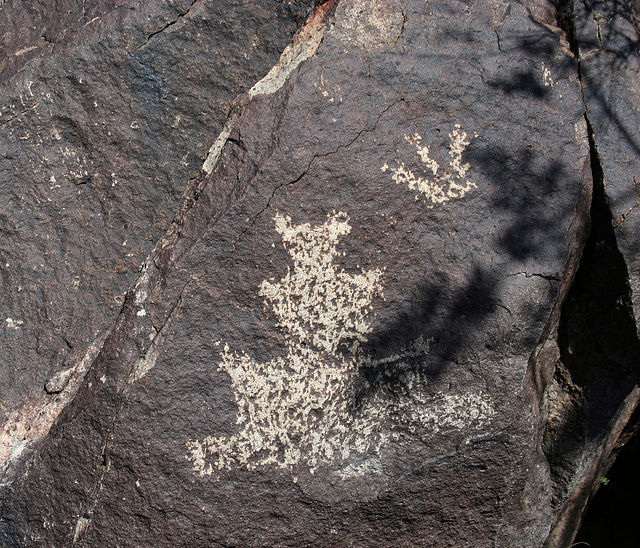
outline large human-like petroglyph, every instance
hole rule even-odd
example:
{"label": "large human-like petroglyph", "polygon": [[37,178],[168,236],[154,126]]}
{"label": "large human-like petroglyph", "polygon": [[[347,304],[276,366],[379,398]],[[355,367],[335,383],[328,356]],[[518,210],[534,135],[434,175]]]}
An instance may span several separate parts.
{"label": "large human-like petroglyph", "polygon": [[[282,355],[265,362],[258,362],[246,353],[234,351],[225,343],[219,370],[229,374],[236,399],[238,432],[230,436],[210,435],[202,439],[188,439],[189,459],[199,475],[210,475],[216,470],[242,466],[249,469],[264,465],[287,467],[305,464],[313,473],[321,463],[342,463],[348,467],[352,459],[377,454],[387,439],[427,428],[431,433],[486,422],[493,414],[492,401],[484,395],[426,394],[421,376],[409,364],[425,358],[429,348],[428,341],[419,338],[398,354],[375,361],[362,350],[372,326],[368,320],[374,298],[382,296],[383,272],[379,269],[363,270],[356,274],[348,273],[336,264],[337,242],[351,231],[348,215],[334,211],[322,225],[313,227],[308,223],[294,225],[290,218],[277,214],[274,224],[294,265],[279,282],[264,279],[258,293],[276,314],[278,327],[284,331],[285,345]],[[389,398],[374,390],[365,402],[355,402],[356,385],[362,384],[361,370],[374,367],[381,372],[391,363],[396,371],[404,371],[400,397]],[[380,428],[388,422],[389,428]],[[394,424],[403,428],[394,430]]]}

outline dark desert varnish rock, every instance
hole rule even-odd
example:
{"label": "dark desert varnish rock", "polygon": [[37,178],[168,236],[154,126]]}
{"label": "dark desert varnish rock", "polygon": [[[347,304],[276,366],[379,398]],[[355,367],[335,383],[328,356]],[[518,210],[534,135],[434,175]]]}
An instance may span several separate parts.
{"label": "dark desert varnish rock", "polygon": [[[618,251],[607,211],[607,170],[598,160],[596,123],[585,116],[584,85],[573,36],[565,22],[576,17],[543,1],[478,3],[375,0],[332,0],[319,4],[198,1],[179,7],[122,4],[51,52],[30,61],[4,85],[16,99],[0,120],[7,150],[1,167],[9,182],[4,228],[16,242],[6,246],[6,369],[14,372],[19,351],[30,357],[21,372],[6,375],[8,431],[0,535],[7,546],[559,546],[574,534],[589,494],[610,460],[638,401],[632,358],[637,338],[627,294],[626,251]],[[587,337],[593,318],[579,310],[590,298],[631,347],[627,363]],[[606,271],[625,310],[611,309],[610,296],[593,285]],[[67,85],[55,94],[46,87],[59,80]],[[23,433],[34,423],[38,435]]]}

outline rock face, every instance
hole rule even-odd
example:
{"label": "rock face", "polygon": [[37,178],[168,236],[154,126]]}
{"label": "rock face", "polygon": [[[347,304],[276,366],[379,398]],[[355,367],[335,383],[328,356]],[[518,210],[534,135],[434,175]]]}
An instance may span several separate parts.
{"label": "rock face", "polygon": [[[625,438],[638,400],[634,211],[618,212],[633,197],[637,157],[631,133],[624,144],[607,136],[633,123],[633,78],[616,75],[609,65],[601,92],[594,75],[615,56],[610,47],[588,41],[596,17],[583,7],[538,1],[487,3],[331,0],[314,7],[305,2],[196,2],[189,5],[100,4],[99,19],[73,29],[25,64],[6,63],[3,180],[3,265],[5,434],[0,537],[7,546],[564,546],[571,543],[590,495]],[[18,26],[27,9],[7,2],[0,7]],[[14,47],[29,49],[38,37],[23,35]]]}
{"label": "rock face", "polygon": [[[628,420],[637,407],[640,354],[637,319],[639,310],[638,216],[636,210],[640,201],[636,181],[638,170],[638,91],[634,83],[640,70],[637,53],[633,45],[640,37],[635,2],[563,2],[558,19],[566,32],[576,57],[585,100],[594,188],[591,210],[592,229],[584,251],[579,271],[566,303],[559,338],[561,357],[548,390],[549,420],[543,444],[551,467],[554,491],[554,505],[561,510],[548,541],[549,546],[569,546],[576,532],[587,501],[599,486],[616,453],[638,425],[638,417]],[[626,545],[618,539],[610,545]]]}
{"label": "rock face", "polygon": [[[1,408],[0,456],[3,463],[21,455],[33,440],[45,434],[57,414],[68,401],[99,350],[106,331],[121,310],[127,288],[134,281],[145,258],[168,227],[201,168],[204,157],[224,125],[236,95],[247,90],[272,67],[312,7],[312,3],[242,2],[153,3],[115,2],[96,3],[96,10],[83,2],[85,19],[71,10],[74,3],[55,3],[63,15],[51,11],[50,2],[34,3],[8,2],[0,7],[7,52],[0,112],[1,231],[0,252],[2,326],[0,372]],[[36,52],[17,54],[34,46],[29,37],[35,24],[44,37],[54,27],[65,40],[50,37],[43,52],[15,74],[15,61]],[[50,387],[61,374],[69,381],[67,391],[52,399]]]}

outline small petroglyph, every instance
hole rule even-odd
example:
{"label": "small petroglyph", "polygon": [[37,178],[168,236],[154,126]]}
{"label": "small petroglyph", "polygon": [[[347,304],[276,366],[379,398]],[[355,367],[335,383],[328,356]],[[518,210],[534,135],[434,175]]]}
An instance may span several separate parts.
{"label": "small petroglyph", "polygon": [[16,330],[20,328],[20,326],[24,325],[24,321],[20,320],[15,320],[9,317],[5,319],[5,321],[7,325],[7,328],[15,329]]}
{"label": "small petroglyph", "polygon": [[[439,163],[432,157],[428,146],[421,146],[422,137],[416,133],[410,136],[405,135],[405,140],[416,148],[416,152],[430,175],[417,176],[399,160],[395,161],[396,166],[392,167],[386,162],[381,168],[382,172],[391,171],[393,181],[397,184],[406,184],[412,190],[416,190],[430,202],[429,207],[446,202],[452,199],[462,197],[473,188],[477,188],[476,184],[466,178],[470,165],[462,162],[462,155],[469,143],[467,133],[461,129],[460,124],[455,124],[453,131],[449,135],[450,142],[448,155],[452,158],[443,172]],[[416,199],[420,198],[416,194]]]}
{"label": "small petroglyph", "polygon": [[541,66],[543,79],[543,83],[545,87],[552,87],[554,86],[554,82],[552,78],[550,70],[546,67],[546,65],[542,61]]}
{"label": "small petroglyph", "polygon": [[[198,475],[211,475],[215,470],[243,466],[249,469],[264,465],[283,467],[306,465],[312,473],[323,463],[344,462],[339,475],[344,479],[382,470],[376,456],[390,437],[380,425],[398,416],[405,432],[427,427],[434,432],[484,422],[493,414],[490,400],[482,396],[438,396],[434,399],[422,393],[424,382],[410,365],[423,360],[430,345],[421,337],[394,356],[373,360],[361,349],[371,328],[367,319],[374,297],[382,296],[381,269],[364,270],[356,274],[346,272],[335,264],[338,239],[350,233],[349,217],[343,212],[333,212],[324,224],[313,227],[309,224],[294,225],[289,217],[275,215],[275,224],[294,265],[280,281],[264,280],[258,292],[274,312],[285,335],[284,354],[267,362],[258,362],[246,353],[233,351],[225,343],[218,369],[228,374],[235,394],[238,431],[231,436],[213,436],[187,441],[188,457]],[[387,375],[389,365],[402,378],[406,393],[394,398],[375,390],[365,403],[355,405],[356,384],[364,382],[359,372],[364,368],[374,368]]]}

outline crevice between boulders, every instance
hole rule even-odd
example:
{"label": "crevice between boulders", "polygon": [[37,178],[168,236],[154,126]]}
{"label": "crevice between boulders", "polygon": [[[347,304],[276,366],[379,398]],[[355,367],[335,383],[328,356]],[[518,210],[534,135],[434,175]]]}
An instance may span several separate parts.
{"label": "crevice between boulders", "polygon": [[574,15],[574,0],[550,0],[555,7],[556,11],[556,21],[559,28],[564,32],[571,51],[575,57],[579,60],[579,47]]}
{"label": "crevice between boulders", "polygon": [[558,335],[560,356],[546,394],[548,415],[543,437],[542,448],[549,463],[553,493],[552,504],[557,520],[545,546],[560,547],[571,542],[577,531],[585,508],[593,491],[611,463],[618,439],[637,403],[637,396],[632,396],[638,379],[634,366],[640,358],[640,343],[637,338],[626,265],[617,245],[610,212],[606,199],[602,169],[598,157],[592,129],[588,123],[591,167],[593,178],[593,195],[590,214],[592,226],[575,279],[562,309]]}
{"label": "crevice between boulders", "polygon": [[[549,463],[553,513],[557,518],[544,545],[548,548],[569,546],[575,537],[590,499],[602,484],[600,480],[612,464],[618,451],[635,430],[634,412],[638,406],[640,349],[632,303],[628,268],[618,247],[605,187],[605,176],[598,153],[596,138],[585,102],[585,119],[588,130],[590,162],[593,190],[590,212],[591,228],[576,275],[562,308],[558,332],[559,359],[545,395],[548,413],[541,447]],[[578,64],[578,78],[583,86],[580,51],[575,21],[573,0],[556,1],[558,26],[563,30]]]}

